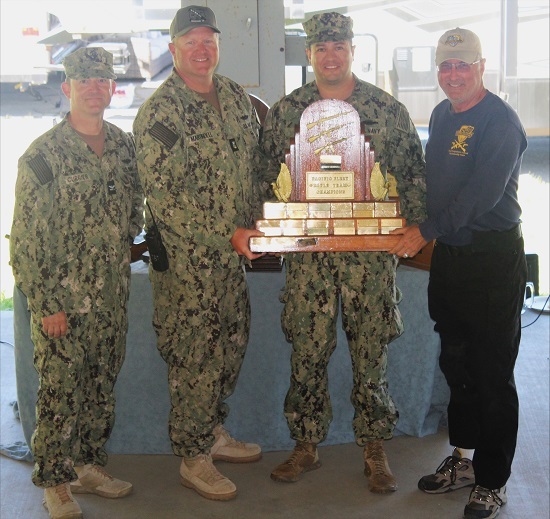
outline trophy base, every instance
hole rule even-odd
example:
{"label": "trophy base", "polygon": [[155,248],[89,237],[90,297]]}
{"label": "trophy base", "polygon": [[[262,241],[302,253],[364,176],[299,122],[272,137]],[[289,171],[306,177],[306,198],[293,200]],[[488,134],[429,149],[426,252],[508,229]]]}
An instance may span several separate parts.
{"label": "trophy base", "polygon": [[256,253],[267,252],[277,253],[294,252],[354,252],[377,251],[387,251],[397,244],[401,238],[401,235],[352,235],[348,236],[300,236],[254,237],[250,239],[249,246],[251,251]]}

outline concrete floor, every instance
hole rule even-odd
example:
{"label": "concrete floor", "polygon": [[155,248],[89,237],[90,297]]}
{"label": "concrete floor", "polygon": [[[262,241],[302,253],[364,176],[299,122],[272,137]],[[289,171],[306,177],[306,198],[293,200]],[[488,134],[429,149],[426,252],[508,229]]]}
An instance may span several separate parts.
{"label": "concrete floor", "polygon": [[[460,518],[469,494],[469,488],[441,495],[427,495],[417,489],[418,478],[433,471],[450,452],[445,431],[421,438],[399,436],[386,443],[386,448],[392,469],[399,481],[399,491],[390,495],[374,495],[367,490],[367,479],[363,475],[362,451],[354,443],[320,448],[321,469],[305,475],[300,482],[292,484],[275,483],[268,478],[272,468],[287,457],[287,452],[268,452],[259,462],[247,465],[220,463],[218,468],[236,483],[238,490],[237,499],[227,502],[208,501],[180,485],[178,475],[179,457],[160,455],[112,455],[107,468],[113,474],[134,484],[134,494],[119,500],[109,500],[91,495],[81,495],[77,497],[87,519],[253,519],[284,518],[307,519],[409,519]],[[517,452],[508,489],[509,500],[499,516],[503,519],[545,518],[549,517],[549,315],[544,313],[533,325],[524,328],[521,349],[516,370],[516,377],[521,404],[520,427]],[[47,514],[42,505],[42,491],[31,484],[32,464],[0,456],[0,518],[5,519],[47,519]],[[16,399],[12,319],[11,311],[0,314],[1,331],[0,444],[7,445],[24,439],[18,420],[14,418],[10,403]],[[523,316],[524,326],[536,319],[537,313],[528,310]]]}

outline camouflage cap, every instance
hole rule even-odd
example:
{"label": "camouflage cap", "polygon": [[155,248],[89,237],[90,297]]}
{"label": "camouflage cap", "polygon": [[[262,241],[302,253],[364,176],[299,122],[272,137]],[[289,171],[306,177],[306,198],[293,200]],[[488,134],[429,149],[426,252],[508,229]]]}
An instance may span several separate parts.
{"label": "camouflage cap", "polygon": [[435,57],[436,65],[438,66],[445,61],[452,59],[460,60],[470,64],[482,59],[482,52],[480,40],[476,34],[471,31],[457,27],[457,28],[445,32],[440,38],[437,45]]}
{"label": "camouflage cap", "polygon": [[350,40],[354,38],[353,29],[353,20],[349,17],[343,15],[336,12],[329,12],[327,13],[317,14],[302,24],[306,34],[306,46],[308,47],[314,43],[330,41],[339,41]]}
{"label": "camouflage cap", "polygon": [[170,26],[170,36],[173,41],[176,38],[184,35],[193,29],[199,27],[207,27],[218,33],[222,32],[218,29],[215,14],[211,9],[207,7],[192,5],[178,10]]}
{"label": "camouflage cap", "polygon": [[116,79],[113,67],[113,54],[100,47],[80,48],[66,57],[63,61],[63,64],[67,78],[81,80],[79,79],[100,78]]}

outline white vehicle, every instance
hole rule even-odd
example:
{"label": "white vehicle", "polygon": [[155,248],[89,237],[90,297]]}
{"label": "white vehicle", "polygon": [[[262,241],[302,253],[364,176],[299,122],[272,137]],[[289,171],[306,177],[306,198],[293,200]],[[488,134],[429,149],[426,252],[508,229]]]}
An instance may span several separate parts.
{"label": "white vehicle", "polygon": [[149,14],[157,12],[162,0],[157,0],[145,8],[142,0],[85,0],[73,1],[57,0],[1,0],[1,51],[0,62],[2,83],[13,83],[22,90],[26,90],[29,86],[47,83],[49,75],[63,74],[62,60],[77,48],[88,46],[102,46],[113,54],[115,74],[120,78],[143,78],[148,79],[173,62],[168,49],[169,38],[167,29],[179,5],[179,0],[169,0],[161,18],[149,19]]}
{"label": "white vehicle", "polygon": [[50,51],[50,63],[44,67],[49,72],[56,72],[63,73],[64,69],[62,61],[65,57],[76,50],[81,47],[102,47],[113,55],[113,67],[115,74],[119,77],[124,76],[127,72],[130,66],[131,55],[127,44],[122,42],[113,42],[99,41],[87,44],[86,41],[79,40],[65,45],[61,45],[53,51]]}
{"label": "white vehicle", "polygon": [[30,8],[35,7],[36,3],[23,0],[2,0],[0,4],[1,14],[0,18],[2,25],[0,33],[0,82],[5,83],[13,83],[23,91],[30,85],[47,83],[48,73],[46,69],[50,62],[50,56],[47,47],[37,43],[48,33],[51,16],[44,10]]}

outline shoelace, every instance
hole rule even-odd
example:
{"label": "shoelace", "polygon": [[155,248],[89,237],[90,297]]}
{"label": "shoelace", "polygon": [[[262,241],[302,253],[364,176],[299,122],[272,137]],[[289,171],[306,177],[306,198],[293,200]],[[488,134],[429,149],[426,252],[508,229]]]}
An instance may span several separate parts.
{"label": "shoelace", "polygon": [[299,463],[300,459],[309,454],[309,452],[304,448],[299,445],[297,445],[293,451],[290,456],[284,463],[286,465],[292,466],[293,467],[300,464]]}
{"label": "shoelace", "polygon": [[63,484],[64,485],[58,485],[55,490],[55,493],[58,497],[62,504],[73,501],[71,497],[68,493],[68,486]]}
{"label": "shoelace", "polygon": [[385,459],[384,453],[380,444],[375,444],[370,452],[368,457],[374,462],[375,470],[375,474],[386,474]]}
{"label": "shoelace", "polygon": [[461,464],[461,460],[452,456],[448,456],[440,465],[436,470],[436,474],[440,474],[445,475],[449,474],[452,483],[455,483],[457,475],[457,466]]}
{"label": "shoelace", "polygon": [[230,436],[230,434],[224,429],[222,429],[220,436],[222,436],[225,440],[227,446],[230,446],[244,448],[245,446],[244,442],[240,441],[237,440]]}
{"label": "shoelace", "polygon": [[205,477],[204,481],[211,485],[217,481],[225,479],[225,477],[216,469],[211,460],[209,461],[207,455],[202,455],[201,463],[205,463]]}
{"label": "shoelace", "polygon": [[476,485],[472,493],[471,500],[476,500],[476,501],[489,503],[494,502],[499,506],[503,506],[503,500],[498,496],[499,489],[492,490]]}
{"label": "shoelace", "polygon": [[100,477],[104,478],[110,481],[112,481],[114,478],[100,467],[96,465],[92,465],[90,471],[97,473]]}

